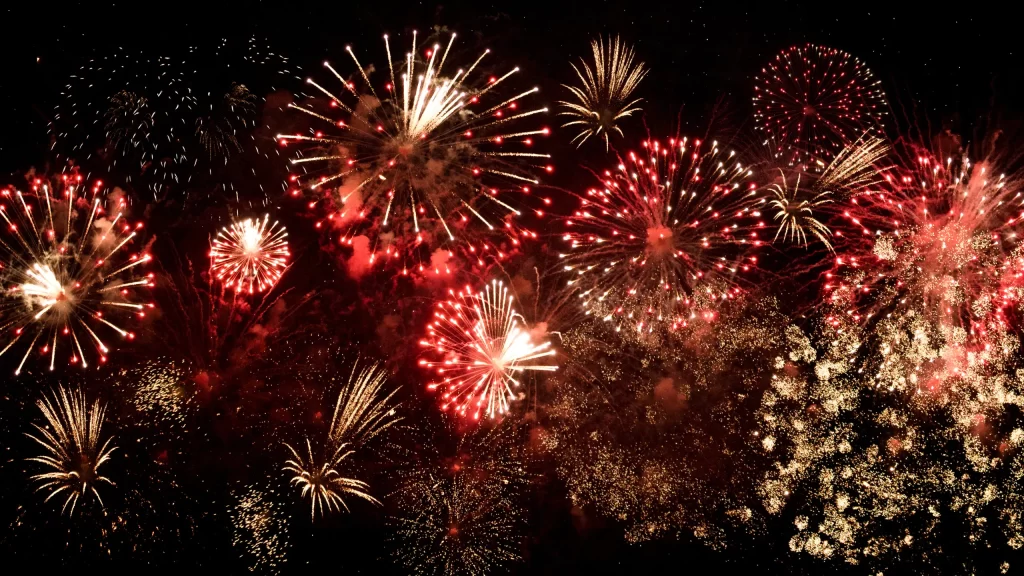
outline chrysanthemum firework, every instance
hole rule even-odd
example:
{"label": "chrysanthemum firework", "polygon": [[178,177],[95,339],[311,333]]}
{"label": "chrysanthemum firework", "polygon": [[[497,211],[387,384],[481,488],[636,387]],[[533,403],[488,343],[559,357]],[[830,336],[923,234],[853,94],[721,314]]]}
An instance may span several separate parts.
{"label": "chrysanthemum firework", "polygon": [[113,484],[100,470],[116,448],[111,443],[112,437],[103,438],[102,430],[105,408],[98,400],[90,407],[81,391],[68,391],[62,387],[53,393],[53,398],[45,397],[36,402],[48,424],[43,426],[34,423],[37,433],[27,435],[44,449],[44,453],[28,460],[45,466],[46,471],[31,476],[31,480],[38,483],[37,491],[47,492],[46,502],[57,497],[64,499],[62,511],[73,515],[76,504],[83,498],[95,497],[99,505],[104,505],[96,487],[101,484]]}
{"label": "chrysanthemum firework", "polygon": [[766,204],[752,178],[752,171],[738,162],[734,152],[721,149],[718,143],[684,139],[670,139],[666,147],[656,141],[645,141],[643,152],[627,154],[615,169],[600,173],[601,185],[580,196],[581,205],[565,222],[568,251],[562,255],[565,270],[573,277],[568,281],[578,289],[583,305],[589,312],[639,332],[651,332],[660,326],[676,329],[697,318],[714,319],[718,305],[741,294],[736,275],[756,268],[757,256],[751,253],[764,243],[760,229],[765,226],[760,211]]}
{"label": "chrysanthemum firework", "polygon": [[562,85],[572,93],[575,100],[559,102],[566,109],[558,114],[570,118],[562,127],[572,127],[580,132],[572,139],[580,146],[590,137],[603,138],[607,151],[611,132],[624,135],[616,122],[641,111],[639,104],[642,99],[632,99],[632,95],[647,73],[643,62],[635,60],[633,48],[616,37],[606,42],[599,38],[591,42],[593,64],[582,60],[581,67],[572,65],[579,79],[579,85]]}
{"label": "chrysanthemum firework", "polygon": [[859,137],[867,130],[878,125],[886,113],[886,103],[881,83],[861,61],[840,50],[812,44],[790,47],[781,52],[761,72],[755,82],[754,107],[757,126],[768,133],[779,146],[792,146],[797,153],[804,152],[815,158],[828,157]]}
{"label": "chrysanthemum firework", "polygon": [[212,273],[228,288],[251,294],[273,288],[287,267],[287,260],[290,254],[287,239],[287,230],[276,222],[270,223],[268,214],[262,219],[245,219],[222,229],[213,241],[210,252]]}
{"label": "chrysanthemum firework", "polygon": [[427,384],[430,390],[442,389],[442,410],[452,408],[457,414],[478,419],[482,414],[492,418],[508,413],[510,401],[515,400],[521,384],[518,378],[523,371],[554,371],[558,367],[544,362],[554,354],[548,341],[536,342],[516,309],[512,297],[502,282],[493,281],[481,292],[473,292],[468,286],[458,292],[450,291],[450,299],[439,302],[433,321],[427,326],[427,336],[420,344],[440,358],[436,360],[421,359],[419,364],[436,373],[436,379]]}
{"label": "chrysanthemum firework", "polygon": [[454,33],[445,45],[431,44],[424,52],[413,34],[412,47],[403,60],[393,63],[388,36],[384,36],[388,67],[364,66],[349,47],[347,51],[359,72],[348,80],[329,63],[324,63],[341,90],[333,91],[310,78],[309,85],[324,97],[293,106],[320,126],[304,134],[279,135],[282,144],[297,142],[310,145],[292,162],[307,172],[296,177],[299,185],[326,196],[332,212],[327,222],[344,230],[340,241],[350,245],[357,236],[370,236],[371,260],[407,257],[409,252],[423,247],[427,256],[439,245],[459,240],[470,254],[477,254],[489,244],[471,242],[481,234],[474,229],[501,230],[516,245],[521,237],[534,235],[511,222],[520,213],[519,202],[509,196],[529,194],[538,182],[538,174],[550,169],[549,155],[532,151],[536,139],[550,131],[536,123],[547,110],[525,104],[538,89],[506,90],[518,75],[518,66],[492,76],[486,73],[489,50],[457,69]]}
{"label": "chrysanthemum firework", "polygon": [[93,349],[102,364],[112,348],[106,336],[112,333],[129,341],[135,334],[124,327],[124,320],[143,318],[152,304],[139,301],[144,290],[153,286],[153,275],[144,273],[142,266],[150,260],[149,254],[132,252],[132,245],[143,225],[127,222],[125,199],[113,193],[109,202],[101,181],[87,186],[78,175],[66,175],[52,182],[42,179],[33,181],[31,194],[12,189],[0,190],[0,215],[7,224],[0,235],[4,289],[0,328],[7,334],[0,355],[20,347],[25,347],[14,373],[19,374],[33,352],[47,358],[51,371],[57,366],[58,350],[67,351],[71,363],[88,366],[89,350]]}

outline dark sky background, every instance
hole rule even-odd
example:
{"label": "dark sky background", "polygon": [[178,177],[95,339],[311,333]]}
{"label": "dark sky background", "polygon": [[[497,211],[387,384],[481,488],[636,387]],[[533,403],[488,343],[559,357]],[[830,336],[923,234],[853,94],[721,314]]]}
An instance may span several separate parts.
{"label": "dark sky background", "polygon": [[[970,140],[973,131],[983,130],[988,118],[1013,129],[1024,105],[1024,70],[1015,18],[991,5],[964,4],[944,9],[936,4],[914,9],[894,3],[758,2],[749,7],[740,2],[415,2],[211,2],[205,4],[166,2],[63,3],[7,2],[0,9],[0,175],[6,176],[49,159],[47,124],[68,75],[89,57],[101,56],[117,47],[155,56],[223,38],[242,41],[254,36],[307,71],[320,72],[319,63],[327,58],[341,61],[345,44],[376,59],[382,52],[381,34],[442,26],[483,39],[505,63],[521,66],[529,79],[542,87],[542,99],[552,104],[563,95],[559,83],[573,80],[569,60],[588,54],[588,42],[597,34],[617,33],[634,44],[639,57],[652,69],[638,92],[646,101],[643,121],[655,135],[703,131],[712,117],[736,130],[750,128],[753,77],[765,62],[787,46],[811,41],[844,50],[862,59],[882,81],[895,117],[950,127]],[[612,528],[579,534],[556,496],[537,495],[542,504],[532,517],[531,552],[524,569],[527,573],[623,572],[678,573],[697,569],[698,563],[759,572],[781,570],[773,549],[710,551],[700,545],[675,541],[627,547]],[[347,567],[375,574],[379,567],[372,553],[363,561],[337,558],[339,554],[359,554],[362,527],[341,525],[326,533],[296,526],[291,535],[296,544],[294,569]],[[557,160],[560,184],[566,185],[587,161],[585,155]],[[188,554],[210,553],[211,563],[227,561],[232,553],[196,545]],[[554,151],[567,150],[568,137],[556,133]]]}

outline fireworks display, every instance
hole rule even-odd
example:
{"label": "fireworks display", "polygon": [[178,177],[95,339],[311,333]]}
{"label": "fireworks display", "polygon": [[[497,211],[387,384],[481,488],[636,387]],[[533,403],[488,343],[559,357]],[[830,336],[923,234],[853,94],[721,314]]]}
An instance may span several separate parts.
{"label": "fireworks display", "polygon": [[[605,8],[583,12],[554,5],[544,12],[452,13],[472,33],[458,37],[445,26],[373,39],[388,26],[344,7],[237,8],[234,18],[197,22],[161,35],[155,20],[98,34],[89,26],[66,27],[57,13],[35,20],[61,32],[8,43],[15,87],[0,91],[9,119],[0,138],[0,248],[0,369],[12,372],[0,391],[0,550],[15,563],[55,573],[102,564],[122,573],[152,570],[278,573],[301,569],[433,575],[574,572],[665,572],[666,557],[771,573],[1003,574],[1017,570],[1024,544],[1024,245],[1024,156],[1019,155],[1013,49],[990,27],[983,43],[931,42],[927,27],[825,4],[795,16],[787,5],[749,15],[723,5],[694,11],[683,35],[677,17],[598,22]],[[270,15],[280,47],[250,38],[251,15]],[[332,49],[339,58],[303,82],[295,62],[317,61]],[[804,42],[800,27],[841,41],[851,53]],[[837,36],[820,14],[828,9],[855,31]],[[539,17],[550,26],[547,36],[529,27]],[[704,9],[731,16],[702,22]],[[551,105],[561,127],[546,128]]]}
{"label": "fireworks display", "polygon": [[754,103],[755,119],[759,127],[773,137],[775,142],[791,146],[816,158],[833,154],[863,135],[865,131],[880,124],[888,109],[880,82],[860,60],[840,50],[812,44],[790,47],[781,52],[762,70],[755,83]]}
{"label": "fireworks display", "polygon": [[642,99],[631,99],[633,93],[648,72],[641,61],[634,62],[635,56],[632,48],[616,37],[605,42],[601,39],[592,41],[593,65],[583,60],[580,67],[572,64],[579,80],[579,85],[564,85],[574,96],[574,102],[559,102],[566,109],[559,114],[570,118],[562,127],[578,130],[579,134],[572,140],[580,146],[590,137],[603,138],[607,151],[612,131],[623,137],[623,133],[616,123],[620,120],[640,111],[639,104]]}
{"label": "fireworks display", "polygon": [[31,194],[8,188],[1,192],[0,216],[7,224],[0,239],[3,251],[2,274],[5,290],[0,318],[6,341],[0,355],[22,348],[14,373],[19,375],[31,355],[44,357],[51,371],[55,369],[59,350],[62,357],[68,354],[70,363],[88,367],[93,355],[103,364],[114,345],[106,337],[113,333],[119,340],[131,340],[136,336],[122,322],[142,319],[153,304],[138,301],[146,289],[153,286],[153,275],[143,272],[150,255],[131,251],[143,225],[128,223],[123,196],[113,193],[107,198],[102,183],[82,184],[80,176],[64,175],[54,184],[42,179],[34,179]]}
{"label": "fireworks display", "polygon": [[565,222],[566,230],[563,237],[569,251],[562,255],[565,270],[574,277],[570,280],[590,313],[638,332],[650,332],[663,325],[675,330],[695,319],[713,319],[720,304],[741,294],[736,277],[757,267],[756,249],[764,243],[760,229],[766,226],[759,211],[766,204],[752,178],[753,172],[739,162],[734,152],[719,148],[718,143],[684,139],[670,139],[665,146],[656,141],[644,141],[644,152],[628,154],[615,169],[601,173],[601,188],[592,188],[580,197],[580,206]]}
{"label": "fireworks display", "polygon": [[43,465],[46,471],[31,476],[31,480],[38,484],[37,491],[47,492],[46,501],[56,498],[64,500],[62,511],[72,515],[80,499],[94,498],[102,507],[103,503],[97,488],[102,484],[113,485],[109,478],[103,475],[99,469],[108,461],[116,447],[111,445],[112,437],[102,435],[105,408],[98,400],[90,407],[82,391],[71,391],[61,388],[54,392],[52,400],[47,396],[36,403],[47,422],[46,426],[35,425],[36,433],[27,435],[44,449],[43,455],[29,458],[29,461]]}
{"label": "fireworks display", "polygon": [[218,280],[222,281],[226,288],[250,294],[261,292],[273,288],[287,267],[289,252],[286,229],[276,222],[270,223],[268,214],[262,219],[248,219],[235,223],[221,230],[213,241],[210,250],[211,270]]}
{"label": "fireworks display", "polygon": [[328,218],[329,225],[343,228],[341,243],[352,244],[358,236],[371,236],[370,260],[403,258],[419,246],[427,248],[427,258],[436,247],[458,240],[470,242],[464,248],[477,259],[493,249],[489,244],[469,241],[479,235],[471,229],[478,226],[507,235],[513,244],[532,234],[511,221],[522,212],[514,195],[528,195],[539,182],[538,175],[551,170],[548,154],[533,151],[537,138],[548,135],[549,129],[538,125],[547,109],[528,104],[538,89],[505,90],[519,78],[520,68],[493,62],[501,71],[489,74],[494,58],[487,49],[460,68],[454,33],[442,44],[419,45],[413,32],[411,48],[404,58],[393,62],[389,37],[384,37],[387,59],[387,77],[382,66],[364,66],[351,48],[346,48],[359,74],[347,80],[329,63],[324,63],[341,89],[333,91],[311,78],[307,83],[322,97],[294,107],[318,126],[306,134],[280,134],[281,144],[296,142],[308,145],[293,163],[307,172],[297,175],[298,183],[327,198],[336,209]]}
{"label": "fireworks display", "polygon": [[428,386],[429,390],[442,389],[442,410],[452,409],[460,415],[479,419],[482,414],[490,418],[506,414],[520,387],[519,375],[525,371],[555,371],[557,366],[543,363],[554,354],[549,342],[536,342],[514,307],[514,300],[502,282],[493,281],[481,292],[473,292],[467,287],[460,291],[450,293],[451,299],[439,303],[432,322],[427,326],[427,337],[420,343],[441,359],[420,361],[420,365],[435,373],[435,378]]}

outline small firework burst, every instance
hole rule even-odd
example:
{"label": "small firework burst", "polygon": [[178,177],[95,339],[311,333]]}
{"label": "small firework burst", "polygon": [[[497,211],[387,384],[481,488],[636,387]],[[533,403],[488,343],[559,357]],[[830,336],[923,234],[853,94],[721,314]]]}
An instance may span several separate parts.
{"label": "small firework burst", "polygon": [[[505,92],[508,82],[520,72],[517,67],[494,77],[485,73],[487,50],[465,68],[454,69],[454,33],[445,47],[434,43],[422,54],[413,33],[412,48],[395,70],[387,35],[385,39],[388,76],[371,79],[376,67],[362,65],[350,48],[346,48],[359,72],[347,80],[328,63],[324,65],[341,85],[341,93],[334,93],[311,79],[308,84],[327,99],[292,107],[323,124],[326,131],[312,130],[307,134],[279,135],[280,143],[298,142],[310,145],[293,163],[310,172],[294,177],[299,185],[327,195],[331,204],[340,208],[329,215],[328,223],[344,230],[340,242],[351,245],[357,236],[371,236],[370,260],[402,258],[418,247],[433,248],[458,240],[463,244],[479,235],[472,227],[481,222],[488,231],[503,229],[514,245],[534,234],[511,223],[521,212],[508,194],[529,194],[538,181],[536,174],[551,170],[549,155],[531,151],[537,137],[547,135],[550,130],[530,124],[548,109],[524,107],[526,100],[539,89]],[[468,243],[466,250],[479,259],[481,251],[494,250],[489,243]]]}
{"label": "small firework burst", "polygon": [[105,406],[97,400],[90,408],[82,391],[68,391],[62,387],[53,393],[53,398],[45,397],[36,403],[47,422],[47,426],[33,425],[38,433],[26,435],[45,449],[44,454],[27,460],[44,465],[47,471],[31,476],[31,480],[38,483],[37,491],[47,492],[46,502],[56,497],[65,498],[62,511],[72,515],[79,500],[90,496],[95,497],[102,508],[103,503],[97,488],[99,484],[114,485],[100,470],[117,448],[111,445],[112,438],[103,439],[102,428],[105,410]]}
{"label": "small firework burst", "polygon": [[757,126],[772,136],[775,142],[793,147],[797,153],[804,152],[816,158],[833,154],[868,130],[880,124],[886,112],[886,102],[881,83],[861,61],[842,51],[812,44],[785,49],[762,70],[755,83],[754,107]]}
{"label": "small firework burst", "polygon": [[820,209],[833,202],[828,191],[808,194],[800,189],[800,178],[798,174],[795,185],[790,188],[784,174],[782,184],[776,183],[766,187],[770,195],[767,209],[773,212],[773,217],[778,227],[775,237],[776,241],[781,237],[784,242],[797,242],[806,247],[808,243],[808,234],[822,242],[828,249],[833,250],[830,240],[831,230],[815,215],[815,211]]}
{"label": "small firework burst", "polygon": [[123,198],[108,202],[100,181],[90,186],[82,185],[80,176],[65,175],[55,183],[40,179],[34,180],[30,195],[14,189],[0,190],[0,215],[7,224],[0,236],[0,248],[3,258],[0,269],[5,286],[0,316],[0,328],[9,335],[0,356],[19,345],[28,344],[14,372],[20,374],[29,356],[35,352],[48,359],[50,371],[55,369],[59,350],[70,350],[70,363],[88,367],[87,351],[94,346],[100,363],[105,362],[111,349],[102,335],[111,331],[128,341],[135,337],[119,323],[127,318],[141,319],[154,304],[137,302],[139,289],[153,287],[153,275],[141,272],[141,267],[152,259],[148,254],[130,252],[131,243],[139,234],[143,224],[129,225]]}
{"label": "small firework burst", "polygon": [[422,359],[419,364],[436,373],[437,379],[428,384],[428,390],[442,389],[442,410],[453,408],[454,412],[477,419],[483,414],[490,418],[506,414],[521,384],[516,375],[525,371],[555,371],[557,366],[537,362],[554,354],[549,342],[536,342],[514,306],[513,298],[502,282],[494,280],[481,292],[472,292],[468,286],[459,292],[451,291],[449,300],[439,301],[434,321],[427,326],[427,337],[420,342],[443,359],[434,361]]}
{"label": "small firework burst", "polygon": [[563,236],[570,250],[560,256],[587,312],[644,334],[661,325],[675,330],[698,318],[712,320],[721,302],[737,298],[741,292],[736,280],[737,274],[755,269],[758,257],[750,253],[764,244],[759,230],[765,226],[760,211],[765,205],[750,170],[738,162],[735,153],[722,150],[716,142],[672,138],[665,147],[656,141],[645,141],[643,153],[629,153],[615,169],[600,173],[601,185],[580,196],[581,206],[565,221],[566,230]]}
{"label": "small firework burst", "polygon": [[578,86],[563,85],[575,98],[574,102],[559,102],[566,109],[558,114],[571,118],[563,127],[573,127],[580,132],[573,139],[580,147],[589,137],[603,138],[607,151],[611,132],[624,135],[616,122],[641,111],[639,104],[643,99],[631,99],[633,93],[648,72],[642,61],[635,61],[633,48],[616,37],[606,42],[599,38],[591,42],[593,65],[583,60],[580,67],[572,65],[579,79]]}
{"label": "small firework burst", "polygon": [[328,512],[335,512],[344,509],[347,513],[349,509],[344,496],[354,496],[380,506],[380,502],[368,493],[369,485],[363,481],[343,476],[341,470],[349,456],[355,452],[346,444],[339,445],[317,465],[311,443],[307,438],[307,449],[305,457],[289,445],[285,446],[291,451],[293,458],[286,461],[284,470],[293,474],[290,483],[300,488],[302,497],[311,499],[311,517],[315,519],[318,512],[322,516]]}
{"label": "small firework burst", "polygon": [[275,221],[271,225],[268,214],[262,219],[245,219],[222,229],[212,243],[210,252],[211,262],[211,270],[218,280],[223,281],[226,288],[252,294],[270,289],[277,283],[287,266],[289,251],[286,229]]}

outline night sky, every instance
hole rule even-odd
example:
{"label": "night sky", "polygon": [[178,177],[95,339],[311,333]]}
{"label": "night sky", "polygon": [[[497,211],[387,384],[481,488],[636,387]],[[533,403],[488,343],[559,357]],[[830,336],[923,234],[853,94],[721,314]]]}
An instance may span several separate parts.
{"label": "night sky", "polygon": [[[458,432],[422,393],[415,346],[435,294],[419,286],[375,277],[360,286],[337,262],[346,254],[314,229],[300,202],[287,196],[285,159],[275,151],[270,158],[241,153],[227,166],[182,188],[179,198],[144,209],[159,265],[158,313],[134,345],[121,348],[98,373],[116,375],[109,384],[89,384],[96,374],[64,367],[51,374],[39,367],[17,378],[4,376],[0,401],[0,548],[10,564],[49,570],[86,564],[118,571],[138,567],[150,572],[245,573],[247,564],[233,544],[228,506],[242,486],[273,486],[289,523],[290,549],[282,572],[321,570],[403,574],[391,561],[389,504],[378,510],[358,501],[352,511],[311,524],[306,503],[296,499],[279,472],[284,434],[267,430],[298,429],[329,411],[335,388],[316,384],[316,375],[341,371],[338,358],[383,357],[403,388],[406,426],[384,464],[364,464],[374,481],[386,486],[409,456],[429,444],[451,450]],[[599,34],[621,34],[651,68],[637,95],[645,99],[643,116],[627,121],[627,140],[705,132],[709,126],[735,134],[751,134],[753,77],[770,58],[789,45],[813,42],[844,50],[864,61],[881,81],[890,105],[893,130],[947,128],[974,142],[993,124],[1008,132],[1019,131],[1024,105],[1024,67],[1015,17],[993,5],[906,7],[888,3],[712,2],[467,3],[332,2],[171,3],[7,3],[1,8],[0,97],[0,184],[23,184],[27,169],[60,166],[47,129],[69,78],[85,61],[118,51],[142,57],[183,54],[188,46],[243,45],[252,39],[262,50],[288,58],[289,77],[268,66],[241,81],[262,88],[266,98],[307,89],[298,78],[322,74],[322,60],[344,61],[346,44],[377,60],[382,52],[380,36],[443,26],[469,39],[472,46],[490,47],[501,62],[522,67],[525,84],[541,86],[540,101],[553,107],[573,77],[569,61],[589,53],[588,42]],[[35,398],[57,383],[76,383],[107,398],[116,397],[140,365],[170,359],[181,365],[199,407],[178,427],[157,423],[151,431],[126,408],[112,407],[125,461],[135,462],[142,481],[124,480],[122,493],[158,486],[145,511],[136,510],[125,526],[162,526],[158,536],[112,537],[96,527],[110,520],[84,514],[71,520],[46,507],[26,483],[24,457],[34,447],[23,437],[36,417]],[[814,562],[788,554],[786,539],[770,533],[717,549],[687,536],[627,545],[616,522],[574,508],[553,471],[542,464],[524,507],[528,524],[515,573],[684,573],[703,569],[765,573],[863,572],[866,568]],[[201,275],[209,235],[237,211],[271,211],[290,229],[294,263],[283,305],[269,313],[286,334],[270,343],[228,333],[229,346],[211,353],[193,341],[210,321],[182,286]],[[557,168],[547,183],[555,190],[573,189],[604,156],[597,146],[577,152],[552,116],[555,133],[546,145]],[[948,555],[929,568],[956,574],[973,565],[986,574],[997,565],[964,561],[956,532],[944,536]],[[290,121],[268,107],[262,118],[279,129]],[[265,149],[275,149],[270,129],[258,134]],[[0,373],[10,374],[11,357],[0,360]],[[82,161],[91,176],[102,177],[99,168]],[[781,299],[801,293],[791,286]]]}

